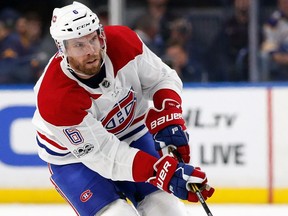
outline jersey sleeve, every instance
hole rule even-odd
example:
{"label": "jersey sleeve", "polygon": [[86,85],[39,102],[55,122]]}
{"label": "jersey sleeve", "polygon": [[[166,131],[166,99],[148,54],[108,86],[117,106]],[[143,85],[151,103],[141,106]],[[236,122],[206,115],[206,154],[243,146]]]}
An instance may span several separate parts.
{"label": "jersey sleeve", "polygon": [[[115,136],[105,130],[100,122],[95,120],[92,115],[88,113],[79,125],[71,126],[56,126],[46,122],[45,126],[57,138],[55,142],[59,143],[70,152],[69,155],[60,155],[58,150],[58,154],[49,154],[46,159],[51,162],[58,163],[58,161],[64,164],[66,159],[73,163],[78,163],[80,162],[92,170],[98,173],[102,176],[114,180],[123,180],[134,181],[146,178],[147,177],[139,178],[139,163],[133,165],[136,155],[139,151],[138,149],[132,148],[126,143],[121,141]],[[156,160],[144,154],[138,154],[138,157],[146,157],[148,163],[152,160],[150,167],[152,171],[152,165]],[[49,146],[45,147],[49,149]],[[134,179],[136,175],[137,179]],[[150,173],[146,175],[153,174]]]}
{"label": "jersey sleeve", "polygon": [[[152,101],[156,92],[164,90],[168,90],[169,96],[171,92],[172,93],[171,97],[175,99],[174,96],[177,95],[176,97],[178,98],[182,91],[183,85],[181,80],[178,75],[176,71],[172,69],[166,64],[155,54],[143,43],[143,52],[141,56],[139,56],[138,63],[139,61],[138,70],[138,75],[141,82],[143,91],[143,95]],[[160,94],[163,95],[165,94]]]}
{"label": "jersey sleeve", "polygon": [[39,147],[39,156],[46,162],[59,165],[74,163],[82,163],[89,168],[104,177],[109,179],[123,181],[130,181],[143,182],[153,175],[153,165],[158,159],[140,150],[131,147],[125,142],[119,140],[116,136],[109,132],[102,126],[101,122],[96,120],[91,113],[87,113],[83,120],[80,124],[68,126],[57,126],[40,118],[42,118],[37,109],[33,118],[33,122],[37,129],[37,140]]}

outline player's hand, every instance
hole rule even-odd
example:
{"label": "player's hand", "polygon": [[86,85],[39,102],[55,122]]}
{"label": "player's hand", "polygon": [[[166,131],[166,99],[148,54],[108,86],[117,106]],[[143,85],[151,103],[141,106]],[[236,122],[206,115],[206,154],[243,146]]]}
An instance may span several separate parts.
{"label": "player's hand", "polygon": [[163,101],[163,102],[161,111],[155,108],[151,108],[148,112],[146,116],[145,122],[148,129],[151,134],[153,134],[155,143],[155,147],[161,156],[168,153],[168,146],[172,145],[181,155],[184,161],[184,162],[188,163],[190,160],[190,148],[188,143],[189,139],[188,133],[184,130],[186,130],[185,122],[182,115],[182,110],[181,105],[176,101],[171,99],[167,99]]}
{"label": "player's hand", "polygon": [[200,190],[202,195],[205,200],[213,195],[215,189],[207,185],[207,181],[206,174],[198,168],[194,168],[193,166],[182,163],[178,163],[176,159],[168,155],[166,155],[158,160],[154,165],[154,169],[156,172],[156,176],[151,177],[147,181],[155,186],[163,190],[173,194],[180,199],[187,200],[191,202],[197,202],[198,200],[197,196],[192,190],[191,192],[190,184],[196,184]]}
{"label": "player's hand", "polygon": [[195,167],[194,171],[192,173],[187,182],[188,184],[188,189],[191,191],[188,195],[188,201],[193,202],[197,202],[199,199],[196,194],[194,190],[192,185],[195,185],[202,195],[205,200],[213,195],[215,189],[207,184],[207,178],[205,173],[201,171],[202,170],[198,167]]}
{"label": "player's hand", "polygon": [[189,143],[189,134],[185,131],[182,130],[181,126],[177,125],[170,125],[160,131],[153,136],[156,150],[158,151],[161,157],[166,154],[170,154],[170,149],[172,146],[172,149],[176,149],[185,163],[189,163],[190,159],[190,147],[188,143]]}

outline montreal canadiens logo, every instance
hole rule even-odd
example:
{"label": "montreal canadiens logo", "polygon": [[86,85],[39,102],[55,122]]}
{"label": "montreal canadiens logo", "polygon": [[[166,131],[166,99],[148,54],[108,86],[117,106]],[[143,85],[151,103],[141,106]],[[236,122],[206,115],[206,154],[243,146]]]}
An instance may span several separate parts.
{"label": "montreal canadiens logo", "polygon": [[80,196],[81,203],[82,202],[86,202],[92,197],[93,193],[88,189],[89,190],[85,190]]}
{"label": "montreal canadiens logo", "polygon": [[135,113],[136,101],[135,93],[134,92],[132,88],[125,97],[120,101],[116,104],[114,106],[112,110],[108,113],[106,117],[101,120],[102,121],[102,125],[111,133],[115,134],[116,135],[120,133],[130,126],[134,118]]}

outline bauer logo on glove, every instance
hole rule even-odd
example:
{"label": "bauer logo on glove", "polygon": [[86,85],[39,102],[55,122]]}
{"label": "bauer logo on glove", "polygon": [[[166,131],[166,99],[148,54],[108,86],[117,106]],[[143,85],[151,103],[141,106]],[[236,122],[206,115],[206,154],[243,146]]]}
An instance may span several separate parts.
{"label": "bauer logo on glove", "polygon": [[160,156],[164,155],[169,154],[168,150],[171,145],[174,148],[179,152],[185,163],[189,163],[190,159],[189,134],[186,131],[185,122],[182,116],[182,110],[180,105],[177,101],[169,99],[163,100],[163,102],[161,111],[154,108],[151,108],[148,112],[146,116],[146,124],[150,133],[153,134],[154,141],[155,145],[155,148],[158,152]]}
{"label": "bauer logo on glove", "polygon": [[172,193],[179,198],[185,200],[192,202],[198,202],[198,198],[194,190],[191,190],[190,185],[197,184],[203,197],[205,200],[213,195],[215,189],[207,185],[207,178],[205,173],[200,170],[200,168],[194,168],[193,166],[189,165],[179,162],[173,157],[166,155],[159,159],[154,165],[154,170],[156,171],[156,175],[148,179],[147,182],[148,182],[167,192]]}
{"label": "bauer logo on glove", "polygon": [[153,130],[157,128],[155,127],[161,127],[162,124],[169,124],[169,122],[173,122],[174,120],[183,119],[182,114],[180,113],[170,113],[172,114],[168,114],[164,116],[162,116],[155,120],[150,123],[150,127],[152,131]]}
{"label": "bauer logo on glove", "polygon": [[159,174],[159,178],[157,180],[157,187],[161,189],[163,189],[164,183],[168,173],[169,169],[172,165],[169,161],[166,161],[164,165],[163,164],[163,169],[160,170]]}
{"label": "bauer logo on glove", "polygon": [[181,106],[178,102],[171,99],[165,99],[163,102],[161,111],[155,108],[151,108],[147,113],[145,122],[148,129],[151,134],[155,134],[156,133],[162,129],[170,125],[181,125],[185,131],[186,127],[184,125],[184,119],[183,119]]}

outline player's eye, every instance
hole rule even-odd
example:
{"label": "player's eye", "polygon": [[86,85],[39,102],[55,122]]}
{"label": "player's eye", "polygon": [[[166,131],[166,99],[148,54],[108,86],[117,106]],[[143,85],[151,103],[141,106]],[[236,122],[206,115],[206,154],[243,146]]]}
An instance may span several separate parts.
{"label": "player's eye", "polygon": [[75,42],[74,47],[79,48],[83,47],[83,43],[76,43]]}
{"label": "player's eye", "polygon": [[89,42],[94,43],[97,41],[97,36],[94,36],[91,40],[91,41]]}

